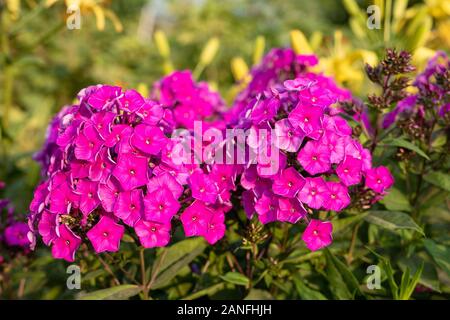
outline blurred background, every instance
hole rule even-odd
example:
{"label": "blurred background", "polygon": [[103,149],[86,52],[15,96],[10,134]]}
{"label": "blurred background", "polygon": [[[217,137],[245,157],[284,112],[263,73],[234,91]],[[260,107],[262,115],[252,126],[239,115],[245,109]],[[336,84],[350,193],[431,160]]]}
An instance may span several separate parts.
{"label": "blurred background", "polygon": [[[138,88],[144,94],[150,90],[153,82],[174,69],[192,69],[199,80],[207,81],[230,101],[236,92],[232,87],[270,48],[290,46],[292,41],[291,29],[301,30],[297,37],[298,47],[306,53],[314,52],[320,56],[322,71],[335,77],[338,82],[351,88],[357,95],[364,96],[369,91],[363,73],[364,62],[375,63],[382,53],[385,46],[392,45],[413,50],[416,63],[420,65],[437,49],[449,50],[449,0],[405,1],[394,1],[390,12],[381,13],[392,18],[382,20],[383,30],[369,30],[366,26],[367,8],[373,1],[297,0],[293,1],[207,0],[65,0],[0,0],[1,29],[0,64],[0,114],[1,118],[0,181],[5,181],[7,185],[4,196],[12,199],[19,212],[26,213],[32,190],[39,178],[39,168],[31,159],[32,154],[39,149],[45,137],[45,129],[52,116],[64,105],[72,103],[78,91],[84,87],[99,83],[106,83]],[[383,10],[384,1],[374,1]]]}

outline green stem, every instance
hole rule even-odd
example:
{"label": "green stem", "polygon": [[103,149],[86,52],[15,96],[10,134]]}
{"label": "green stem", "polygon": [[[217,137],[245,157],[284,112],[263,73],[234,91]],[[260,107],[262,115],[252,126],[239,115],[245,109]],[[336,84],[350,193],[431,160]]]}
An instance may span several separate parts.
{"label": "green stem", "polygon": [[153,267],[151,278],[149,282],[144,289],[147,293],[147,296],[153,284],[156,279],[156,277],[158,274],[162,264],[168,252],[166,248],[161,249],[163,250],[156,266]]}
{"label": "green stem", "polygon": [[149,296],[147,288],[147,283],[146,270],[145,261],[144,248],[141,248],[140,251],[140,258],[141,274],[142,286],[144,298],[144,300],[148,300],[149,298]]}

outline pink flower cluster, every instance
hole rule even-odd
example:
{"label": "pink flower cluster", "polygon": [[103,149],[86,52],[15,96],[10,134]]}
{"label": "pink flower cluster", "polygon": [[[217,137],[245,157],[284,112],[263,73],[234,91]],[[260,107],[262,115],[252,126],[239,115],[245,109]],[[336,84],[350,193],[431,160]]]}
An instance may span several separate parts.
{"label": "pink flower cluster", "polygon": [[[55,117],[49,127],[45,147],[35,157],[42,165],[45,180],[36,188],[29,218],[30,238],[34,247],[37,233],[46,245],[51,246],[54,257],[73,261],[77,250],[86,238],[96,252],[117,251],[125,231],[134,231],[143,247],[149,248],[168,245],[173,224],[181,223],[186,236],[202,236],[212,245],[225,235],[225,214],[232,208],[231,197],[239,198],[249,219],[255,214],[263,224],[278,221],[296,223],[301,220],[309,223],[302,237],[309,249],[316,250],[331,244],[332,222],[309,218],[314,210],[341,211],[350,204],[353,189],[366,187],[382,196],[394,181],[387,167],[372,167],[371,153],[352,137],[352,129],[341,115],[335,102],[350,98],[350,93],[336,86],[332,79],[307,70],[317,62],[316,56],[298,56],[290,49],[275,49],[264,58],[262,64],[252,70],[252,80],[229,111],[225,112],[223,100],[205,84],[194,82],[189,71],[175,72],[155,84],[151,99],[144,98],[138,92],[107,85],[88,87],[80,92],[78,104],[66,107]],[[245,149],[257,157],[246,157],[244,163],[216,162],[217,146],[203,140],[198,151],[195,138],[174,134],[181,128],[195,131],[194,121],[201,121],[204,129],[212,128],[223,133],[226,129],[248,131]],[[186,141],[196,149],[189,161],[180,163],[180,143],[185,146]],[[202,164],[194,160],[197,151],[207,158]],[[235,181],[240,181],[241,189],[236,187]]]}
{"label": "pink flower cluster", "polygon": [[[167,245],[170,239],[172,222],[180,220],[187,236],[202,236],[212,244],[222,238],[225,230],[224,215],[231,208],[230,199],[237,171],[234,165],[185,165],[174,162],[175,150],[178,138],[169,137],[177,123],[172,122],[178,104],[170,104],[170,97],[189,95],[195,101],[204,101],[202,108],[212,110],[211,101],[216,102],[214,94],[212,98],[204,85],[193,87],[200,97],[194,96],[186,85],[190,84],[187,73],[177,73],[161,80],[161,101],[146,99],[134,90],[123,90],[117,86],[100,85],[86,88],[80,92],[78,104],[65,108],[57,115],[49,128],[47,144],[38,156],[42,162],[46,178],[36,189],[30,208],[29,225],[31,230],[30,237],[34,245],[36,239],[34,235],[39,234],[46,245],[51,246],[53,257],[73,261],[83,239],[87,238],[97,253],[106,251],[113,252],[119,249],[121,239],[126,229],[133,229],[143,246],[147,248]],[[183,79],[176,87],[187,92],[172,90],[164,84]],[[181,124],[188,126],[184,119]]]}
{"label": "pink flower cluster", "polygon": [[[332,228],[331,223],[313,219],[309,221],[308,209],[340,212],[350,204],[352,188],[362,184],[381,195],[393,184],[393,178],[388,169],[382,166],[372,168],[372,159],[370,151],[362,146],[357,140],[352,138],[352,129],[334,105],[347,96],[329,78],[309,72],[304,72],[294,79],[285,81],[280,85],[275,80],[275,85],[251,98],[246,97],[247,105],[243,108],[241,99],[235,107],[240,111],[233,114],[238,116],[232,122],[237,124],[235,128],[250,130],[249,147],[259,160],[267,155],[259,147],[263,144],[267,145],[271,153],[278,155],[274,158],[278,165],[271,172],[261,161],[249,162],[240,179],[240,184],[245,190],[242,194],[242,203],[249,218],[255,213],[263,224],[276,221],[295,223],[302,219],[310,222],[302,237],[309,249],[316,250],[328,245],[332,242],[331,234]],[[263,136],[257,136],[261,130],[265,130],[270,134]]]}
{"label": "pink flower cluster", "polygon": [[211,91],[206,82],[202,82],[196,83],[190,71],[177,71],[165,77],[154,85],[154,89],[152,95],[153,98],[158,100],[161,104],[168,107],[171,112],[166,114],[164,118],[167,122],[171,124],[173,129],[178,128],[182,128],[193,129],[194,121],[209,121],[205,124],[216,128],[225,129],[225,124],[221,118],[223,113],[226,109],[225,103],[217,92]]}
{"label": "pink flower cluster", "polygon": [[[29,230],[28,225],[24,222],[17,220],[15,216],[15,211],[13,207],[8,199],[0,199],[0,244],[3,242],[6,246],[14,249],[18,249],[25,252],[29,249],[30,243],[27,236]],[[0,189],[3,189],[5,185],[4,183],[0,181]]]}

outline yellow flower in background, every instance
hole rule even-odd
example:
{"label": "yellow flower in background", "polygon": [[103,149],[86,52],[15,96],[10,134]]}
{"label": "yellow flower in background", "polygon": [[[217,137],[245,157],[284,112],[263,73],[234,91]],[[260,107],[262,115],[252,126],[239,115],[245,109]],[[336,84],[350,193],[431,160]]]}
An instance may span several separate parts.
{"label": "yellow flower in background", "polygon": [[425,3],[409,6],[409,0],[373,0],[372,4],[376,5],[380,10],[381,14],[381,29],[370,29],[366,26],[367,20],[366,8],[360,8],[355,0],[343,0],[344,7],[350,15],[350,28],[357,39],[361,41],[361,45],[367,48],[394,47],[398,49],[405,49],[411,52],[413,56],[413,61],[420,71],[426,65],[426,61],[434,54],[436,49],[450,49],[450,0],[425,0]]}
{"label": "yellow flower in background", "polygon": [[6,0],[6,7],[11,16],[12,20],[17,20],[20,14],[21,7],[20,0]]}
{"label": "yellow flower in background", "polygon": [[[364,63],[376,64],[378,60],[376,53],[366,50],[353,48],[350,42],[345,40],[341,31],[337,30],[334,34],[333,44],[331,49],[324,55],[320,55],[319,65],[313,69],[317,72],[323,72],[325,75],[333,77],[340,85],[344,85],[355,91],[359,91],[365,79],[364,68]],[[310,54],[318,50],[321,44],[322,40],[321,36],[317,33],[312,35],[309,41],[300,30],[294,30],[290,32],[291,40],[291,46],[297,54]]]}
{"label": "yellow flower in background", "polygon": [[[81,14],[92,13],[95,15],[97,29],[101,31],[105,29],[105,25],[106,19],[109,19],[112,23],[114,27],[117,32],[123,32],[123,27],[121,21],[113,11],[107,8],[110,2],[111,1],[105,0],[64,0],[66,6],[68,10],[72,10],[79,9]],[[47,0],[46,2],[47,8],[63,0]]]}
{"label": "yellow flower in background", "polygon": [[444,18],[448,19],[450,15],[450,0],[425,0],[425,3],[428,9],[430,14],[434,17],[439,18]]}

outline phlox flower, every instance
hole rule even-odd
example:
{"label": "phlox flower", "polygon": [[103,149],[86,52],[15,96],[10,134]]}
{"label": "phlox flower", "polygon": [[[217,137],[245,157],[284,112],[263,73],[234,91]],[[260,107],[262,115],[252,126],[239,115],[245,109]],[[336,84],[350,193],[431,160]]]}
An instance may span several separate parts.
{"label": "phlox flower", "polygon": [[301,190],[305,183],[304,179],[298,172],[294,167],[288,167],[290,168],[283,169],[280,174],[276,176],[273,180],[273,192],[278,195],[290,198],[294,197],[300,189]]}
{"label": "phlox flower", "polygon": [[[108,148],[102,148],[97,155],[94,161],[88,168],[88,177],[93,181],[97,181],[101,183],[105,183],[108,178],[109,178],[111,174],[115,164],[112,160],[110,156]],[[77,178],[84,178],[87,176],[81,176]]]}
{"label": "phlox flower", "polygon": [[96,129],[91,125],[87,125],[82,131],[75,140],[75,157],[80,160],[94,161],[95,157],[99,151],[103,143],[101,138]]}
{"label": "phlox flower", "polygon": [[167,187],[163,187],[159,189],[147,194],[144,198],[144,204],[145,208],[144,215],[146,220],[159,222],[164,223],[169,223],[174,215],[179,211],[180,205],[178,201],[174,197],[171,191]]}
{"label": "phlox flower", "polygon": [[305,134],[305,135],[309,135],[318,130],[322,128],[322,123],[324,112],[322,108],[317,106],[308,105],[304,105],[300,103],[292,110],[288,117],[291,124],[296,128],[300,128]]}
{"label": "phlox flower", "polygon": [[98,197],[98,183],[93,181],[85,180],[79,180],[76,186],[76,192],[79,196],[79,207],[82,213],[86,216],[92,212],[93,210],[97,208],[100,203],[100,199]]}
{"label": "phlox flower", "polygon": [[94,93],[89,96],[88,101],[89,105],[93,107],[94,109],[101,110],[105,107],[120,95],[121,91],[120,87],[113,86],[109,86],[105,85],[97,89]]}
{"label": "phlox flower", "polygon": [[333,163],[339,163],[343,160],[345,155],[345,151],[344,138],[340,136],[336,133],[335,132],[326,130],[323,135],[321,139],[319,140],[319,144],[326,145],[330,151],[330,162]]}
{"label": "phlox flower", "polygon": [[103,209],[108,212],[113,212],[115,204],[120,193],[120,187],[118,181],[114,177],[110,176],[108,180],[104,183],[100,183],[98,186],[98,196],[101,202]]}
{"label": "phlox flower", "polygon": [[332,226],[331,222],[324,222],[315,219],[311,219],[311,220],[304,232],[302,236],[302,239],[310,250],[315,251],[327,246],[332,243]]}
{"label": "phlox flower", "polygon": [[224,224],[225,217],[223,213],[212,213],[209,217],[206,228],[206,232],[204,232],[203,236],[210,244],[214,244],[224,236],[226,227],[225,226],[225,222]]}
{"label": "phlox flower", "polygon": [[265,192],[256,202],[254,207],[256,212],[259,216],[259,220],[264,224],[276,221],[277,217],[278,207],[278,197],[277,197],[269,192]]}
{"label": "phlox flower", "polygon": [[277,216],[277,220],[287,222],[294,224],[307,215],[307,212],[297,198],[286,198],[280,197],[278,201],[279,201],[279,208]]}
{"label": "phlox flower", "polygon": [[325,182],[322,177],[318,177],[314,178],[305,178],[305,184],[298,194],[298,199],[302,202],[306,204],[310,207],[314,209],[320,209],[323,205],[326,199],[326,195],[328,190]]}
{"label": "phlox flower", "polygon": [[331,169],[330,154],[331,156],[328,146],[319,143],[315,141],[310,141],[298,152],[297,159],[304,169],[310,174],[314,175],[320,173],[326,172]]}
{"label": "phlox flower", "polygon": [[112,127],[111,132],[105,140],[105,146],[110,147],[114,147],[114,146],[122,141],[128,141],[128,140],[131,135],[134,129],[127,125],[120,124]]}
{"label": "phlox flower", "polygon": [[143,123],[150,125],[157,125],[160,120],[162,119],[164,112],[162,105],[153,101],[149,100],[150,101],[146,101],[136,113],[138,115],[143,119]]}
{"label": "phlox flower", "polygon": [[4,230],[4,239],[7,245],[12,246],[26,247],[29,245],[30,241],[28,240],[27,233],[29,232],[29,228],[27,224],[23,222],[13,222],[13,223],[7,226]]}
{"label": "phlox flower", "polygon": [[154,126],[144,124],[140,124],[134,128],[134,132],[131,136],[131,140],[130,142],[132,146],[146,154],[150,155],[154,155],[158,154],[165,145],[167,141],[167,138],[159,128]]}
{"label": "phlox flower", "polygon": [[145,102],[143,97],[136,91],[132,89],[128,90],[127,90],[119,100],[121,107],[124,111],[130,112],[134,112],[141,108],[144,103]]}
{"label": "phlox flower", "polygon": [[206,233],[210,217],[212,214],[211,209],[206,206],[206,204],[199,200],[195,200],[189,207],[185,209],[183,213],[181,214],[180,219],[183,225],[184,232],[187,237],[203,235]]}
{"label": "phlox flower", "polygon": [[90,120],[92,124],[100,135],[101,139],[106,139],[109,135],[111,131],[111,126],[116,116],[116,114],[112,112],[105,111],[101,111],[103,112],[95,113]]}
{"label": "phlox flower", "polygon": [[251,115],[250,117],[254,124],[258,124],[262,122],[267,120],[271,120],[277,113],[280,103],[278,99],[258,99],[255,104],[252,110]]}
{"label": "phlox flower", "polygon": [[203,201],[207,203],[213,203],[216,201],[218,194],[218,188],[209,175],[203,173],[196,170],[189,178],[189,184],[191,188],[192,192],[192,197],[199,200]]}
{"label": "phlox flower", "polygon": [[163,223],[151,221],[140,220],[135,226],[134,229],[139,238],[141,243],[144,248],[160,247],[164,247],[169,243],[170,239],[170,224]]}
{"label": "phlox flower", "polygon": [[72,263],[75,259],[75,253],[80,245],[81,241],[80,237],[74,234],[72,230],[68,228],[65,224],[57,226],[58,232],[58,237],[53,241],[52,246],[52,253],[53,257],[65,260]]}
{"label": "phlox flower", "polygon": [[338,165],[336,169],[336,173],[344,185],[349,186],[357,184],[361,181],[362,173],[362,161],[351,156],[346,156],[343,162]]}
{"label": "phlox flower", "polygon": [[156,191],[162,188],[166,188],[171,191],[174,199],[178,199],[182,194],[184,189],[174,176],[167,171],[163,171],[163,172],[157,175],[150,179],[147,183],[147,193],[151,193]]}
{"label": "phlox flower", "polygon": [[294,128],[288,119],[281,119],[275,123],[275,133],[276,137],[274,140],[275,146],[282,150],[289,152],[296,152],[299,148],[303,140],[304,134],[302,130]]}
{"label": "phlox flower", "polygon": [[59,218],[59,214],[52,213],[46,210],[45,209],[42,213],[41,218],[38,225],[38,231],[41,236],[43,241],[46,245],[50,245],[54,239],[58,237],[56,230]]}
{"label": "phlox flower", "polygon": [[130,226],[135,226],[136,222],[140,220],[143,215],[144,210],[143,197],[142,190],[138,189],[129,191],[125,191],[120,193],[114,206],[114,215],[124,221],[124,223]]}
{"label": "phlox flower", "polygon": [[110,252],[114,252],[119,251],[120,241],[124,233],[125,228],[121,225],[117,224],[113,219],[107,216],[102,216],[97,224],[87,232],[87,237],[91,242],[93,246],[96,253],[99,253],[107,251]]}
{"label": "phlox flower", "polygon": [[146,184],[148,180],[148,159],[144,157],[129,153],[127,154],[120,154],[118,158],[117,164],[113,170],[112,174],[115,176],[120,183],[121,187],[125,190],[130,190],[142,186]]}
{"label": "phlox flower", "polygon": [[327,210],[340,211],[349,205],[351,200],[348,192],[348,188],[344,185],[338,182],[327,182],[326,184],[328,191],[327,189],[326,195],[323,206]]}
{"label": "phlox flower", "polygon": [[366,172],[366,178],[365,185],[376,192],[382,194],[393,185],[394,179],[388,168],[380,166],[375,168],[371,169]]}

